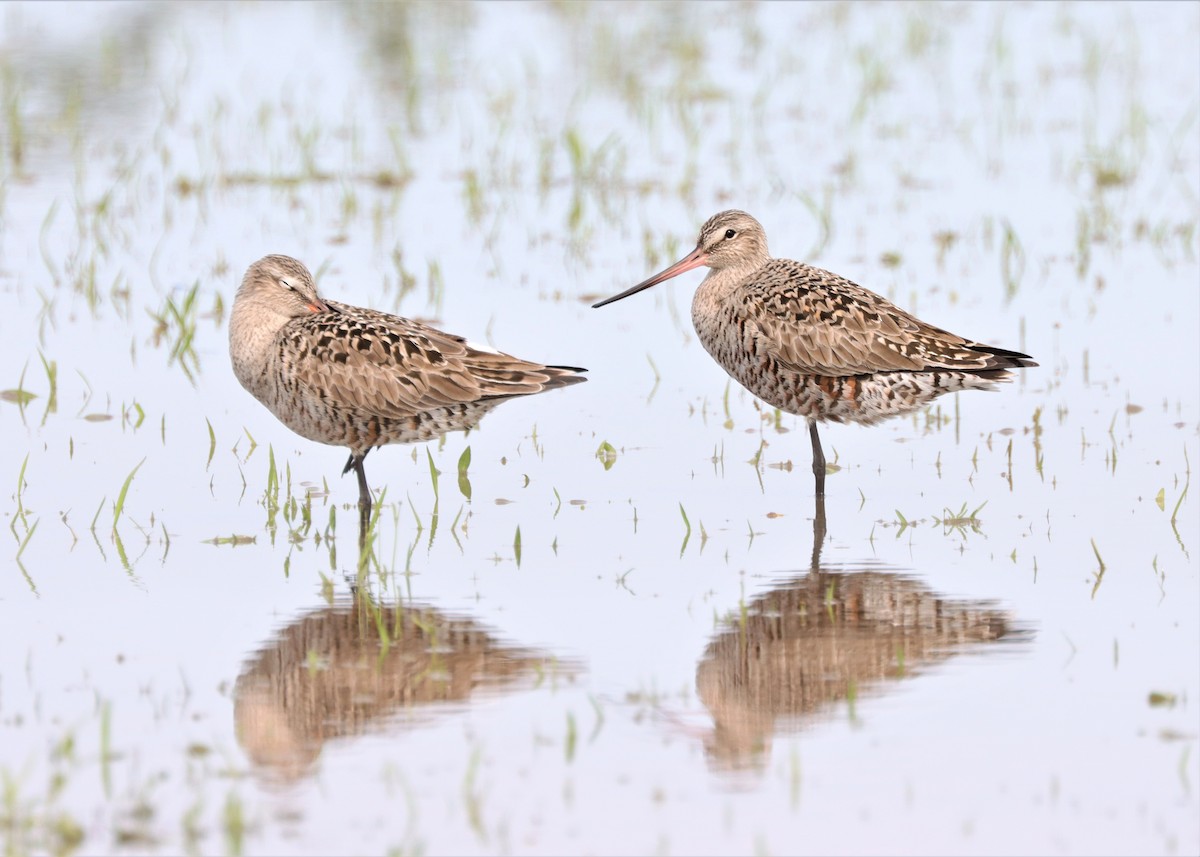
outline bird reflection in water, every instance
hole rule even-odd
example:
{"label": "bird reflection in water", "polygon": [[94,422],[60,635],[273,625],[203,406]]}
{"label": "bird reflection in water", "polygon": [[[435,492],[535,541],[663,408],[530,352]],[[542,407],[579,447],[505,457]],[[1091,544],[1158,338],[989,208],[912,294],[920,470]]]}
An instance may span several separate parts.
{"label": "bird reflection in water", "polygon": [[711,765],[718,770],[758,769],[766,763],[775,732],[796,729],[833,711],[837,703],[886,691],[892,685],[963,653],[987,651],[989,646],[1027,642],[1032,635],[991,602],[950,599],[930,590],[924,583],[874,564],[822,566],[820,556],[826,529],[824,501],[818,495],[814,526],[814,546],[810,569],[753,599],[742,612],[711,640],[697,668],[697,693],[714,721],[702,740]]}
{"label": "bird reflection in water", "polygon": [[572,680],[578,669],[545,651],[506,645],[473,620],[422,606],[379,606],[362,592],[311,612],[288,624],[243,667],[234,688],[234,713],[237,738],[259,775],[285,785],[312,773],[323,748],[331,740],[387,731],[397,732],[427,722],[440,713],[462,710],[468,702],[484,696],[535,688],[544,681]]}

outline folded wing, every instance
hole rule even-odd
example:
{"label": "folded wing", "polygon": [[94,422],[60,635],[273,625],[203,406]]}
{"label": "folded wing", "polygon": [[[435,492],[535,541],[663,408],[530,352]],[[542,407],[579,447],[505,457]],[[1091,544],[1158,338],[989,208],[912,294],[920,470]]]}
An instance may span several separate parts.
{"label": "folded wing", "polygon": [[828,271],[779,258],[762,267],[753,281],[739,286],[731,302],[741,317],[748,346],[759,356],[770,358],[799,373],[837,377],[885,372],[950,370],[981,371],[1036,365],[1027,355],[974,342],[923,322],[878,295]]}
{"label": "folded wing", "polygon": [[298,383],[341,403],[384,418],[399,418],[454,405],[525,395],[583,380],[579,369],[542,365],[497,352],[408,319],[387,313],[326,301],[333,310],[295,319],[282,332],[292,349],[307,355],[303,361],[278,361],[284,384]]}

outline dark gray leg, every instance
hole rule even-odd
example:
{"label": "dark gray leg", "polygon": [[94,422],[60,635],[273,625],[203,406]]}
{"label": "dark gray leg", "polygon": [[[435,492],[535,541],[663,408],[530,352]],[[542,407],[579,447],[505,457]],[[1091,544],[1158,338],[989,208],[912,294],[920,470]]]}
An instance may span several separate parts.
{"label": "dark gray leg", "polygon": [[353,467],[357,477],[360,493],[359,504],[361,523],[369,521],[370,514],[372,507],[372,500],[369,487],[367,483],[363,461],[365,457],[366,456],[352,455],[346,467],[346,471]]}
{"label": "dark gray leg", "polygon": [[818,497],[823,497],[825,492],[824,488],[826,471],[826,462],[823,453],[815,421],[809,421],[810,436],[812,444],[813,455],[812,466],[815,479],[815,492]]}
{"label": "dark gray leg", "polygon": [[811,568],[814,573],[820,573],[820,555],[826,535],[826,515],[824,498],[823,494],[817,494],[815,498],[815,511],[813,523],[813,544]]}

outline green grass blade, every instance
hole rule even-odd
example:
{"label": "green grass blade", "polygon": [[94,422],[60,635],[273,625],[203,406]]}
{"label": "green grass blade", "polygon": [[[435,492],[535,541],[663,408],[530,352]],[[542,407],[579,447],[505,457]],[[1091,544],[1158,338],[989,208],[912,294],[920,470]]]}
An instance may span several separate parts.
{"label": "green grass blade", "polygon": [[123,484],[114,507],[113,529],[115,530],[123,510],[127,494],[133,480],[136,474],[146,459],[144,457],[133,469],[126,478]]}

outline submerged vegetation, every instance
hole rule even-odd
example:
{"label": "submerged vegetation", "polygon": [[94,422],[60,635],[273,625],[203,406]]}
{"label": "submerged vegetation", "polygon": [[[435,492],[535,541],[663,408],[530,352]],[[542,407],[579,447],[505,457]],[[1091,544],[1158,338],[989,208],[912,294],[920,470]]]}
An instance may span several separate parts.
{"label": "submerged vegetation", "polygon": [[[1198,452],[1196,281],[1200,264],[1199,19],[1194,7],[787,4],[648,5],[354,3],[292,7],[6,6],[0,8],[0,286],[6,298],[0,384],[9,561],[0,579],[0,834],[4,853],[258,853],[330,849],[388,852],[787,850],[801,830],[812,850],[876,850],[896,819],[944,834],[930,849],[1016,848],[1168,852],[1196,850],[1194,699],[1197,694],[1197,527],[1189,464]],[[997,395],[969,397],[871,428],[828,425],[828,508],[813,505],[804,422],[761,405],[711,363],[691,333],[689,277],[601,318],[586,307],[687,252],[705,211],[747,208],[772,235],[772,252],[838,270],[940,326],[1032,353],[1042,365]],[[403,313],[536,358],[590,368],[584,395],[508,406],[471,433],[372,453],[376,503],[361,531],[344,452],[294,438],[238,387],[229,370],[226,313],[245,263],[271,251],[311,258],[325,295]],[[284,56],[260,50],[264,31],[289,44]],[[846,764],[871,745],[874,776]],[[1109,764],[1082,774],[1100,739]],[[1023,840],[996,824],[1020,811]],[[1090,724],[1064,738],[1061,722]]]}

